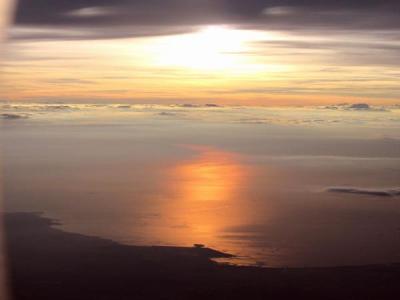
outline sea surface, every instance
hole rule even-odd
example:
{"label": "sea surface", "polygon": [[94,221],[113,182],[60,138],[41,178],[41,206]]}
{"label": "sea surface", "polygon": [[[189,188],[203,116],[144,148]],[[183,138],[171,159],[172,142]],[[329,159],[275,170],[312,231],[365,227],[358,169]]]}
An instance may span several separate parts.
{"label": "sea surface", "polygon": [[222,107],[215,105],[162,105],[7,103],[0,103],[1,182],[4,193],[4,211],[36,211],[60,221],[59,227],[67,231],[102,237],[132,245],[168,245],[191,246],[195,243],[237,255],[230,263],[286,267],[356,265],[400,262],[400,106],[372,107],[366,106],[338,105],[315,107]]}

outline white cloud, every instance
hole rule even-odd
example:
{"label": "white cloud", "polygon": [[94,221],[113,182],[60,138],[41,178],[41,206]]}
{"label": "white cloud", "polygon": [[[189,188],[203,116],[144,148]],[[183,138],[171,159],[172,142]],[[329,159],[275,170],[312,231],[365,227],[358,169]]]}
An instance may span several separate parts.
{"label": "white cloud", "polygon": [[276,7],[269,7],[263,10],[263,15],[268,16],[285,16],[290,15],[294,13],[294,9],[291,7],[282,6],[278,6]]}
{"label": "white cloud", "polygon": [[116,13],[115,9],[110,8],[106,7],[85,7],[87,8],[83,8],[71,11],[66,14],[67,16],[78,17],[98,17],[114,15]]}

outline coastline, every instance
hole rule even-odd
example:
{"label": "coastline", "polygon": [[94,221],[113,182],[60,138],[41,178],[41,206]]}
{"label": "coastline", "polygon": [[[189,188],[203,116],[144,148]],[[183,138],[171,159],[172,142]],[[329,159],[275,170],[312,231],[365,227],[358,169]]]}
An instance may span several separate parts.
{"label": "coastline", "polygon": [[269,297],[281,299],[396,299],[400,294],[400,264],[362,266],[358,267],[308,268],[265,268],[236,266],[216,263],[211,259],[221,257],[230,257],[229,254],[206,248],[126,246],[105,239],[66,232],[54,227],[55,221],[41,217],[38,213],[11,213],[4,215],[9,259],[11,288],[14,299],[155,299],[265,299]]}

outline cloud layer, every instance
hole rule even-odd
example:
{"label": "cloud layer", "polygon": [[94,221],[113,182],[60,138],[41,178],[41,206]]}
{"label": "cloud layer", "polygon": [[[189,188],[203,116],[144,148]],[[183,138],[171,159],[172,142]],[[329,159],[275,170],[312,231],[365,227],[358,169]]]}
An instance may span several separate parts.
{"label": "cloud layer", "polygon": [[[151,26],[156,34],[161,30],[157,27],[174,26],[181,26],[189,30],[190,26],[213,23],[217,24],[224,23],[235,24],[239,26],[263,29],[281,29],[288,28],[297,29],[308,28],[313,30],[325,28],[339,29],[400,29],[400,19],[398,15],[400,3],[394,0],[382,1],[367,0],[363,1],[357,0],[338,0],[334,1],[308,0],[299,1],[291,0],[249,0],[245,1],[239,0],[118,0],[111,1],[101,0],[53,1],[49,0],[19,0],[16,19],[18,25],[54,26],[67,27],[86,27],[90,28],[107,27],[123,28],[133,26]],[[115,35],[121,35],[121,32],[115,31]]]}

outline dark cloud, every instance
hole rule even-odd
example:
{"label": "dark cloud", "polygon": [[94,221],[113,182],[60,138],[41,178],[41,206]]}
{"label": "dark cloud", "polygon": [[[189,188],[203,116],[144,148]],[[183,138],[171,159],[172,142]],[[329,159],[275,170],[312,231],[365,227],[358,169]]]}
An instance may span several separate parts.
{"label": "dark cloud", "polygon": [[326,189],[328,192],[339,193],[355,194],[382,197],[391,197],[400,196],[400,188],[384,189],[369,189],[365,188],[349,187],[334,187]]}
{"label": "dark cloud", "polygon": [[218,8],[224,1],[200,0],[148,0],[144,1],[126,0],[84,0],[74,1],[62,0],[58,1],[46,0],[20,0],[17,10],[16,21],[19,24],[63,25],[67,24],[71,26],[92,25],[96,26],[101,25],[119,25],[123,24],[140,25],[157,25],[192,24],[208,22],[217,18],[214,18],[225,10]]}
{"label": "dark cloud", "polygon": [[22,119],[28,118],[29,117],[25,114],[20,114],[8,113],[4,113],[0,115],[1,119],[9,120],[13,120]]}
{"label": "dark cloud", "polygon": [[400,28],[400,22],[399,14],[400,8],[400,2],[396,0],[379,1],[375,0],[248,0],[109,0],[57,0],[20,0],[18,5],[16,18],[17,24],[86,26],[133,25],[192,25],[210,23],[233,23],[245,26],[257,26],[282,27],[293,26],[298,27],[316,25],[321,26],[357,28]]}
{"label": "dark cloud", "polygon": [[364,111],[366,110],[370,110],[371,108],[368,104],[364,103],[355,103],[357,104],[353,104],[348,108],[355,110],[360,110]]}

